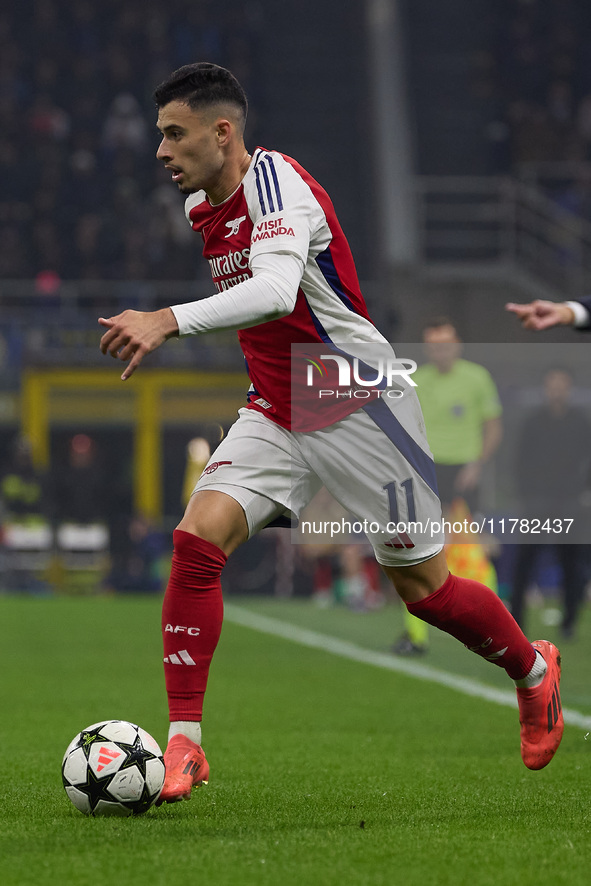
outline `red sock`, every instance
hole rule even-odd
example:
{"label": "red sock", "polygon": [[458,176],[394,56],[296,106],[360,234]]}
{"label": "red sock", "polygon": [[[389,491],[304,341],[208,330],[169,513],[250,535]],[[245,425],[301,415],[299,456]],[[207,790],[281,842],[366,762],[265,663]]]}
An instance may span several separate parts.
{"label": "red sock", "polygon": [[534,664],[536,653],[514,619],[500,599],[486,586],[476,581],[455,576],[450,573],[445,583],[428,597],[418,602],[406,604],[410,613],[453,636],[474,652],[506,670],[513,680],[521,679],[529,673]]}
{"label": "red sock", "polygon": [[171,722],[179,720],[201,721],[203,702],[211,660],[219,639],[223,617],[223,604],[221,584],[221,571],[228,557],[216,546],[190,533],[176,529],[173,534],[174,550],[170,577],[163,602],[162,621],[165,678]]}

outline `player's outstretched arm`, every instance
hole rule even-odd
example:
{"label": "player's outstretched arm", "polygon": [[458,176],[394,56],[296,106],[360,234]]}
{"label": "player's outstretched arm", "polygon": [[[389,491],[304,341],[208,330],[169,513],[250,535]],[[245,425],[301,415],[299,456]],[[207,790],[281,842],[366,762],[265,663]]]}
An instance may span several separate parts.
{"label": "player's outstretched arm", "polygon": [[127,310],[111,318],[99,318],[98,323],[107,329],[100,341],[100,348],[103,354],[108,354],[124,362],[130,361],[121,376],[122,380],[129,378],[140,364],[144,356],[154,350],[169,338],[178,335],[178,325],[174,314],[169,307],[153,312],[142,312]]}
{"label": "player's outstretched arm", "polygon": [[575,316],[571,307],[565,303],[557,303],[545,300],[536,300],[527,304],[520,304],[510,303],[506,304],[506,310],[515,313],[520,320],[523,327],[527,329],[538,330],[544,330],[559,325],[574,325]]}

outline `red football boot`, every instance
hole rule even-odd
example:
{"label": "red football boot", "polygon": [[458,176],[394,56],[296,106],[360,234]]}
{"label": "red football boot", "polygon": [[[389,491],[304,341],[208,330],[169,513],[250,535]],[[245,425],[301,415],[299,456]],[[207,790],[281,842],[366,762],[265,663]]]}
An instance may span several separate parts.
{"label": "red football boot", "polygon": [[183,734],[176,734],[169,741],[164,756],[164,760],[166,773],[163,787],[158,799],[157,804],[176,802],[185,799],[190,799],[193,787],[208,783],[209,775],[209,766],[202,748]]}
{"label": "red football boot", "polygon": [[540,685],[533,688],[517,688],[517,692],[521,729],[521,753],[523,761],[528,768],[534,770],[542,769],[549,763],[556,751],[562,738],[564,725],[559,688],[561,672],[561,656],[559,651],[549,640],[534,641],[533,646],[543,657],[547,664],[547,671]]}

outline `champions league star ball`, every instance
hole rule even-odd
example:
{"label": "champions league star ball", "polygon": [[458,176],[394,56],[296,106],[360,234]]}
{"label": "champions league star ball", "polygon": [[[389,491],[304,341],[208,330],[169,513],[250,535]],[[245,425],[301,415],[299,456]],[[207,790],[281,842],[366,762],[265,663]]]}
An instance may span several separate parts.
{"label": "champions league star ball", "polygon": [[73,740],[66,750],[62,764],[62,779],[66,793],[76,808],[84,814],[95,816],[127,816],[146,812],[156,801],[164,784],[165,770],[162,753],[156,741],[141,727],[122,720],[108,720],[94,724],[81,731]]}

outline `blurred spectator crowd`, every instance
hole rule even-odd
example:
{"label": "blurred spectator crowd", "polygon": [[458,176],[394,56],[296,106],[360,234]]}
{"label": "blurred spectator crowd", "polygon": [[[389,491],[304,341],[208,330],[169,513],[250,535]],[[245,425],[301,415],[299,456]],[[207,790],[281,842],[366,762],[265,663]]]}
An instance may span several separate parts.
{"label": "blurred spectator crowd", "polygon": [[591,5],[583,0],[501,0],[495,4],[496,22],[496,48],[490,55],[484,52],[480,61],[482,75],[478,81],[484,93],[491,98],[496,110],[495,119],[490,123],[487,134],[493,149],[493,171],[521,172],[527,164],[563,164],[563,170],[556,175],[547,167],[540,171],[564,207],[591,218],[591,173],[586,165],[591,161],[591,57],[588,51],[588,40],[591,29]]}
{"label": "blurred spectator crowd", "polygon": [[62,279],[190,279],[201,273],[198,249],[184,249],[192,234],[183,214],[183,202],[154,157],[158,142],[151,92],[174,68],[198,59],[221,63],[234,69],[256,106],[253,70],[260,14],[256,3],[169,0],[165,5],[148,0],[23,0],[18,4],[4,4],[0,17],[0,277],[6,279],[38,279],[42,288]]}
{"label": "blurred spectator crowd", "polygon": [[[154,157],[158,139],[151,96],[155,86],[174,69],[197,58],[230,66],[245,86],[250,100],[249,144],[258,143],[257,126],[263,109],[265,0],[193,0],[170,0],[165,5],[151,0],[23,0],[18,4],[5,4],[0,14],[0,279],[37,279],[40,291],[50,292],[63,280],[182,280],[205,276],[208,270],[191,244],[191,232],[183,216],[183,202]],[[526,164],[567,163],[575,173],[561,179],[553,194],[567,208],[591,218],[591,62],[586,40],[591,28],[591,5],[585,0],[481,0],[490,20],[489,41],[475,54],[471,87],[487,109],[488,126],[481,136],[490,148],[490,172],[517,173]]]}
{"label": "blurred spectator crowd", "polygon": [[587,160],[591,158],[591,63],[588,52],[588,36],[591,23],[591,6],[581,0],[506,0],[498,5],[499,15],[497,58],[497,77],[506,122],[511,133],[511,158],[514,163],[541,161]]}

